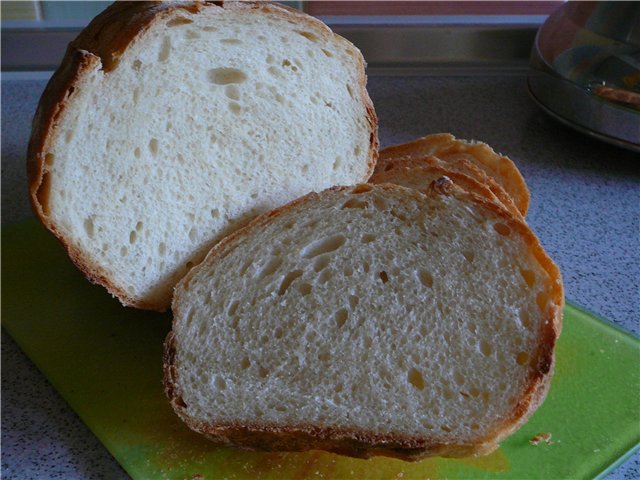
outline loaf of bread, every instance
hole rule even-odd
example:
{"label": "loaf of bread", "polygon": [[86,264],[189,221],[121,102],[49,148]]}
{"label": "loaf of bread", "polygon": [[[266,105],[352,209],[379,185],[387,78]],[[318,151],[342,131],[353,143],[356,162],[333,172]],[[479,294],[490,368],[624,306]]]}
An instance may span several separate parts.
{"label": "loaf of bread", "polygon": [[36,113],[28,157],[30,196],[34,210],[46,227],[63,243],[75,264],[92,280],[103,285],[125,305],[161,311],[169,307],[174,285],[219,239],[257,215],[307,193],[335,185],[365,182],[373,171],[378,149],[376,117],[366,89],[363,55],[350,43],[332,32],[323,23],[300,12],[276,4],[225,2],[222,7],[212,2],[116,2],[92,22],[69,47],[62,64],[49,82]]}
{"label": "loaf of bread", "polygon": [[528,210],[530,199],[530,194],[523,177],[517,167],[508,157],[498,154],[487,144],[480,142],[457,139],[449,133],[439,133],[425,136],[408,143],[388,147],[380,151],[380,160],[375,171],[381,171],[390,168],[389,163],[399,159],[418,159],[430,156],[435,156],[448,163],[454,168],[463,168],[470,174],[468,166],[464,166],[459,162],[463,161],[474,165],[484,173],[488,179],[480,180],[485,182],[503,204],[513,203],[521,215],[525,216]]}
{"label": "loaf of bread", "polygon": [[545,397],[553,370],[555,341],[560,331],[563,294],[560,273],[527,225],[498,204],[457,187],[446,177],[439,177],[423,193],[391,184],[338,187],[306,196],[258,218],[218,243],[177,285],[173,302],[174,322],[165,344],[165,391],[176,413],[192,428],[219,444],[266,450],[297,450],[320,449],[358,457],[384,455],[410,460],[436,455],[452,457],[487,454],[527,419]]}

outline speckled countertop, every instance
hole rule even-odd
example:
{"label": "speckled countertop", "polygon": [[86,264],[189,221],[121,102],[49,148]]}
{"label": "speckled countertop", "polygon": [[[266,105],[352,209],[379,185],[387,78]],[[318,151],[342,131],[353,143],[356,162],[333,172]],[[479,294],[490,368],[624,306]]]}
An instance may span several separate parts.
{"label": "speckled countertop", "polygon": [[[618,149],[579,134],[559,124],[542,113],[529,98],[524,75],[477,75],[471,76],[370,77],[368,86],[379,117],[381,146],[408,141],[427,133],[450,132],[460,138],[482,140],[513,159],[522,171],[531,191],[531,205],[527,220],[562,270],[568,299],[610,320],[624,329],[640,335],[640,155]],[[123,470],[3,330],[2,338],[2,478],[63,478],[67,479],[128,478]],[[33,113],[45,84],[42,80],[6,80],[2,80],[2,225],[6,226],[31,216],[26,194],[25,154]],[[636,455],[607,477],[612,480],[640,478],[640,455]]]}

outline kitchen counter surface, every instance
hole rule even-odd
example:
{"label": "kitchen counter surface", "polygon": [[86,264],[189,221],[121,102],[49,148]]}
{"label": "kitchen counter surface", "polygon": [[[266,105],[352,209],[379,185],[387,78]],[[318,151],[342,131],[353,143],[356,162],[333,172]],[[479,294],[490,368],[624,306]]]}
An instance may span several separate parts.
{"label": "kitchen counter surface", "polygon": [[[605,144],[575,132],[551,119],[538,109],[528,95],[525,75],[512,74],[506,75],[371,76],[368,87],[379,117],[381,146],[405,142],[428,133],[450,132],[460,138],[481,140],[510,157],[522,171],[531,191],[531,205],[527,220],[563,273],[567,299],[605,318],[636,335],[640,335],[640,155]],[[118,464],[3,330],[2,338],[2,478],[63,478],[67,479],[128,478]],[[2,227],[33,217],[26,196],[25,155],[33,113],[46,82],[42,80],[2,80]],[[607,477],[611,480],[640,478],[640,455],[636,454]]]}

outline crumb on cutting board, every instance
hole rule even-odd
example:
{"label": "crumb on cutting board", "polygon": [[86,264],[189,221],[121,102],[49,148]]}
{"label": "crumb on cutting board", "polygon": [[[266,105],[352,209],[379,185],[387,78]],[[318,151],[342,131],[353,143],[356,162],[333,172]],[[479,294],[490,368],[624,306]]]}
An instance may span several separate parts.
{"label": "crumb on cutting board", "polygon": [[543,442],[548,445],[550,445],[554,443],[549,440],[551,440],[552,434],[547,432],[541,432],[536,435],[530,439],[529,443],[535,446]]}

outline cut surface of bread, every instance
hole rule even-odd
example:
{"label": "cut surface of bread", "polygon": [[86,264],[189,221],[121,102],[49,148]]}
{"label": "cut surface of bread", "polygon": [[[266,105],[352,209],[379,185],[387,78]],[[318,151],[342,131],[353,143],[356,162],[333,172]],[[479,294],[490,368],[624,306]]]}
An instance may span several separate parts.
{"label": "cut surface of bread", "polygon": [[319,21],[300,12],[273,4],[225,2],[223,7],[207,2],[116,2],[92,22],[69,47],[65,59],[47,87],[35,118],[28,160],[31,200],[38,217],[65,245],[71,258],[89,278],[105,286],[126,305],[159,310],[168,309],[175,283],[204,256],[214,242],[256,215],[300,196],[338,184],[351,184],[368,180],[377,156],[377,120],[365,87],[364,60],[358,50]]}
{"label": "cut surface of bread", "polygon": [[[474,164],[495,180],[508,194],[523,217],[529,209],[530,194],[523,177],[514,163],[508,157],[498,154],[488,145],[481,142],[458,139],[448,133],[440,133],[425,136],[408,143],[388,147],[380,151],[380,160],[377,169],[384,169],[387,162],[402,158],[419,158],[427,156],[435,156],[447,162],[454,162],[465,160]],[[492,191],[500,197],[502,192],[492,186]]]}
{"label": "cut surface of bread", "polygon": [[165,344],[165,391],[176,413],[192,428],[220,444],[267,450],[298,450],[321,449],[358,457],[384,455],[413,460],[432,455],[461,456],[486,454],[525,421],[544,399],[553,369],[553,348],[560,330],[563,295],[560,274],[526,225],[492,202],[461,190],[445,177],[433,182],[425,194],[392,184],[339,187],[306,196],[259,218],[224,239],[178,284],[173,302],[174,322]]}

